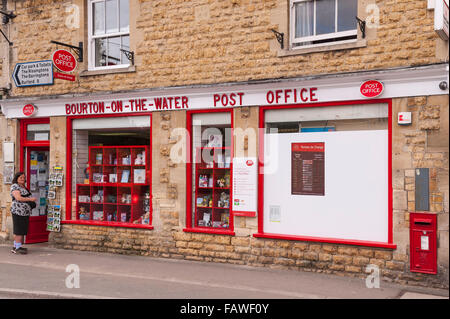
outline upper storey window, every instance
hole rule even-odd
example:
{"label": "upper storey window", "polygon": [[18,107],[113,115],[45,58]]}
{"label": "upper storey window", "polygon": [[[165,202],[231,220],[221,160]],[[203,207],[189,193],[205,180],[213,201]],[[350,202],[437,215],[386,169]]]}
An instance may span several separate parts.
{"label": "upper storey window", "polygon": [[129,4],[129,0],[90,0],[88,12],[89,22],[89,69],[106,69],[121,66],[129,66],[130,63],[125,53],[130,51]]}
{"label": "upper storey window", "polygon": [[342,43],[357,40],[357,22],[356,18],[357,14],[358,0],[291,0],[291,33],[291,48],[303,48],[328,44]]}

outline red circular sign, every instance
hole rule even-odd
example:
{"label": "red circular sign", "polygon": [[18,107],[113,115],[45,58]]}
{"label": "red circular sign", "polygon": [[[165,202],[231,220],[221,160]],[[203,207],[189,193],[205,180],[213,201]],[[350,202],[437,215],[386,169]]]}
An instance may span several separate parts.
{"label": "red circular sign", "polygon": [[384,88],[383,83],[375,80],[370,80],[363,83],[360,88],[360,91],[363,96],[372,98],[378,96],[382,94]]}
{"label": "red circular sign", "polygon": [[255,163],[251,160],[247,160],[246,162],[247,166],[251,166]]}
{"label": "red circular sign", "polygon": [[58,68],[61,71],[66,72],[70,72],[74,71],[77,65],[77,61],[74,55],[68,51],[60,49],[54,52],[52,57],[53,63],[57,69]]}
{"label": "red circular sign", "polygon": [[28,104],[23,107],[23,114],[26,116],[31,116],[36,113],[37,109],[37,107],[36,107],[32,104]]}

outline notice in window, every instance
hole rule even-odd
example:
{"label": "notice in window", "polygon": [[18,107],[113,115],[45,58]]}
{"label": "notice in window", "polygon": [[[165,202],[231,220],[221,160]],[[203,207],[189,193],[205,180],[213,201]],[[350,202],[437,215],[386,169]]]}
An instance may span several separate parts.
{"label": "notice in window", "polygon": [[233,212],[256,212],[257,208],[257,158],[251,157],[246,157],[244,158],[233,158],[233,186],[232,188],[233,192]]}
{"label": "notice in window", "polygon": [[324,188],[325,182],[324,177],[324,165],[325,143],[321,142],[316,143],[292,143],[291,154],[291,195],[315,195],[324,196]]}

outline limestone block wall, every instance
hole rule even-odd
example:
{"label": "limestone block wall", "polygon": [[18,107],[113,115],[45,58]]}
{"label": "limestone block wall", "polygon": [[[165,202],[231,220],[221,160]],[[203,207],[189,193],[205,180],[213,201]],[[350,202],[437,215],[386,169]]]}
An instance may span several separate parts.
{"label": "limestone block wall", "polygon": [[79,63],[76,82],[56,79],[54,86],[18,88],[12,83],[12,89],[7,93],[11,96],[48,95],[127,90],[197,84],[221,83],[357,71],[423,65],[448,61],[448,44],[437,36],[433,28],[434,10],[427,10],[427,0],[390,1],[359,0],[358,16],[362,19],[368,19],[367,34],[358,47],[336,50],[331,46],[321,52],[299,53],[281,49],[271,29],[275,29],[285,33],[285,49],[288,45],[289,29],[288,0],[268,0],[264,1],[242,0],[225,1],[213,0],[176,1],[152,0],[130,0],[130,49],[135,52],[135,67],[121,72],[87,72],[87,15],[86,0],[61,0],[57,1],[37,0],[29,1],[8,1],[8,8],[18,16],[5,29],[14,45],[5,47],[5,55],[11,57],[3,60],[2,73],[9,72],[1,77],[0,87],[6,87],[11,81],[10,75],[16,63],[48,59],[57,47],[51,40],[77,45],[80,41],[84,43],[84,62]]}
{"label": "limestone block wall", "polygon": [[[6,235],[8,231],[10,225],[12,225],[10,209],[11,203],[12,203],[10,193],[10,184],[3,184],[3,170],[4,166],[3,157],[3,142],[14,142],[15,146],[15,172],[19,171],[20,167],[19,160],[20,153],[19,126],[17,120],[11,119],[6,119],[0,112],[0,234],[2,233]],[[0,235],[0,240],[2,238]]]}
{"label": "limestone block wall", "polygon": [[415,197],[415,168],[429,168],[429,196],[430,208],[427,213],[437,214],[438,231],[437,235],[438,247],[438,277],[448,283],[449,247],[449,209],[448,205],[449,199],[449,185],[448,181],[449,169],[448,107],[449,103],[448,96],[426,96],[393,100],[393,111],[394,119],[398,112],[412,112],[412,124],[408,126],[400,126],[393,122],[393,184],[394,200],[393,204],[394,214],[394,242],[398,245],[397,254],[409,255],[409,220],[411,212],[416,212]]}

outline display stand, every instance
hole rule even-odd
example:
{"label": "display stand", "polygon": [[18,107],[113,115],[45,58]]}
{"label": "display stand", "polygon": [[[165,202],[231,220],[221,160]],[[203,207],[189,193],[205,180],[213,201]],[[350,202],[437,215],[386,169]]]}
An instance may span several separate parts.
{"label": "display stand", "polygon": [[76,216],[77,220],[103,221],[121,223],[150,224],[150,183],[149,179],[150,161],[149,148],[145,146],[90,146],[89,151],[89,184],[76,184]]}
{"label": "display stand", "polygon": [[58,200],[59,196],[57,196],[57,189],[63,186],[63,170],[62,166],[55,166],[52,173],[49,176],[49,190],[47,196],[48,201],[47,216],[47,231],[60,232],[61,216],[61,206]]}
{"label": "display stand", "polygon": [[229,222],[230,218],[231,200],[231,171],[232,167],[231,158],[231,147],[197,147],[197,158],[202,160],[196,164],[195,193],[195,226],[198,227],[227,229],[230,227]]}

